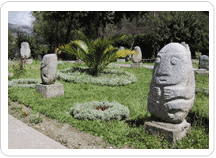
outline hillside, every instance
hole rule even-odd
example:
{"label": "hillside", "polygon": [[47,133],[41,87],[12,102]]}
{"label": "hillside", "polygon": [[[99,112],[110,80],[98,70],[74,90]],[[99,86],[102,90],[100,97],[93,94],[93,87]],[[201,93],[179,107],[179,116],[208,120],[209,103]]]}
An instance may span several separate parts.
{"label": "hillside", "polygon": [[31,35],[33,31],[33,27],[29,27],[28,25],[24,25],[14,24],[8,23],[8,27],[12,32],[15,36],[16,34],[16,32],[19,31],[24,32],[30,35]]}

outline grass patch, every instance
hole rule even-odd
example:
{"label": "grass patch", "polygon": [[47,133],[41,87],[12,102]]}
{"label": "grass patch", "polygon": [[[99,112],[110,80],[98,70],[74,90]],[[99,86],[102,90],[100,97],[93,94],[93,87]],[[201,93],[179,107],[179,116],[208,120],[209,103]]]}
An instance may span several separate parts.
{"label": "grass patch", "polygon": [[[152,70],[144,68],[120,68],[120,70],[129,72],[137,78],[137,82],[122,86],[113,86],[97,85],[82,83],[65,82],[60,80],[55,81],[64,84],[64,95],[59,97],[49,98],[45,98],[34,89],[19,87],[8,87],[8,94],[12,101],[17,101],[27,106],[31,106],[35,112],[43,114],[47,117],[58,120],[60,122],[67,122],[79,129],[97,136],[102,136],[105,141],[115,146],[124,146],[127,144],[135,146],[138,149],[195,149],[208,149],[209,147],[208,120],[209,122],[209,96],[203,95],[201,91],[196,93],[196,99],[193,107],[187,118],[187,120],[192,126],[189,136],[178,142],[174,145],[170,145],[162,136],[159,137],[155,135],[149,135],[144,132],[144,123],[147,121],[150,114],[147,109],[147,98],[152,77]],[[125,106],[130,110],[130,114],[126,120],[115,120],[105,121],[97,119],[92,121],[75,119],[70,113],[70,107],[73,107],[77,103],[85,103],[93,101],[99,101],[106,100],[110,102],[115,101]],[[34,62],[31,64],[26,66],[26,72],[22,78],[35,78],[40,79],[40,62]],[[196,74],[196,88],[208,88],[209,81],[207,76],[200,75]],[[58,70],[80,66],[81,67],[85,67],[87,66],[84,64],[62,63],[61,65],[58,65]]]}

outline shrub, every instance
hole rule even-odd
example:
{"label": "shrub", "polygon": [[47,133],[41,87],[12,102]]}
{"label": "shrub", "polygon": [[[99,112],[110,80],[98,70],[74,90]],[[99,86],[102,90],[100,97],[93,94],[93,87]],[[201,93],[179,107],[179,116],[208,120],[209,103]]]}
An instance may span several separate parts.
{"label": "shrub", "polygon": [[13,78],[20,78],[20,76],[24,75],[26,71],[25,67],[25,63],[26,59],[24,58],[22,58],[18,60],[17,64],[13,64],[12,67],[14,74]]}
{"label": "shrub", "polygon": [[112,61],[117,58],[116,55],[117,50],[118,52],[118,48],[113,47],[112,44],[114,43],[113,39],[104,39],[98,38],[98,39],[94,41],[90,41],[85,35],[78,31],[78,33],[80,36],[82,40],[77,40],[65,45],[66,46],[61,46],[55,50],[58,51],[64,51],[75,55],[85,63],[89,68],[89,73],[93,76],[97,76],[99,72],[100,72]]}
{"label": "shrub", "polygon": [[137,54],[138,53],[133,50],[134,51],[132,51],[128,49],[124,49],[122,50],[118,50],[118,53],[117,51],[116,55],[118,58],[123,57],[125,57],[129,55]]}
{"label": "shrub", "polygon": [[[117,47],[122,46],[125,48],[131,48],[131,46],[133,42],[132,36],[130,35],[123,35],[119,38],[117,38],[114,40],[114,44],[113,45]],[[117,36],[115,35],[112,37],[114,38]]]}
{"label": "shrub", "polygon": [[91,101],[93,102],[85,103],[77,103],[72,107],[70,109],[71,114],[77,119],[87,119],[91,120],[100,119],[107,121],[112,119],[116,119],[121,120],[129,116],[129,111],[128,107],[126,107],[115,101],[110,103],[107,101],[97,102],[99,101]]}
{"label": "shrub", "polygon": [[8,86],[11,87],[22,87],[31,88],[35,88],[35,87],[37,83],[41,83],[41,79],[24,79],[20,78],[22,79],[14,79],[8,82]]}
{"label": "shrub", "polygon": [[43,121],[41,117],[40,118],[39,114],[38,112],[35,116],[35,114],[29,119],[30,123],[34,123],[37,124]]}
{"label": "shrub", "polygon": [[[118,70],[110,70],[108,69],[101,72],[98,77],[94,77],[90,75],[88,75],[88,68],[81,67],[78,67],[74,68],[69,68],[57,71],[57,79],[61,79],[65,81],[69,82],[73,81],[75,83],[79,83],[81,82],[94,84],[103,85],[115,86],[126,85],[137,81],[137,78],[132,74]],[[110,76],[107,75],[110,74]],[[119,75],[121,76],[116,76]]]}
{"label": "shrub", "polygon": [[152,33],[147,33],[145,34],[141,34],[136,36],[135,39],[134,46],[140,46],[142,53],[142,57],[145,58],[153,58],[154,55],[155,57],[158,50],[159,52],[159,48],[157,48],[157,40],[154,34]]}

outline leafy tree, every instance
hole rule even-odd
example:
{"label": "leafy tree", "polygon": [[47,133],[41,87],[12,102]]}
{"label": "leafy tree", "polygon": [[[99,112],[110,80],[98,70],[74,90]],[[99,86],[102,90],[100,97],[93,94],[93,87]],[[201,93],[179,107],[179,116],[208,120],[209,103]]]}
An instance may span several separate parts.
{"label": "leafy tree", "polygon": [[83,32],[88,38],[92,40],[96,40],[98,37],[102,36],[99,31],[100,30],[104,31],[107,25],[110,24],[116,25],[116,23],[120,23],[119,18],[123,18],[123,16],[130,18],[131,18],[137,15],[141,14],[141,12],[135,13],[137,12],[120,12],[104,11],[100,12],[96,11],[88,11],[82,12],[84,11],[76,12],[62,11],[60,12],[54,11],[51,11],[47,12],[34,12],[32,13],[33,15],[36,19],[34,23],[34,31],[37,35],[38,36],[42,37],[43,39],[44,44],[48,44],[50,47],[50,51],[53,52],[55,47],[57,47],[60,45],[68,43],[72,40],[75,40],[76,36],[73,30],[78,30]]}
{"label": "leafy tree", "polygon": [[165,45],[171,42],[186,42],[190,47],[192,54],[192,56],[195,56],[195,51],[207,51],[208,53],[209,33],[208,20],[208,16],[207,16],[201,12],[187,11],[168,11],[164,12],[150,12],[146,16],[146,23],[157,38],[155,47],[157,47],[161,48]]}
{"label": "leafy tree", "polygon": [[15,54],[14,53],[14,49],[17,45],[16,46],[16,42],[15,38],[9,28],[8,30],[8,59],[13,59]]}
{"label": "leafy tree", "polygon": [[75,40],[76,37],[75,34],[71,31],[78,27],[77,20],[77,14],[80,12],[75,12],[63,11],[59,12],[55,11],[51,11],[39,12],[35,11],[31,13],[35,18],[36,19],[33,24],[34,25],[33,30],[33,31],[36,37],[37,35],[39,40],[40,45],[44,45],[44,44],[49,46],[49,53],[54,53],[55,49],[59,46],[63,44],[68,43],[72,40]]}
{"label": "leafy tree", "polygon": [[[57,50],[63,51],[67,51],[69,53],[75,54],[78,58],[82,60],[89,68],[89,73],[93,76],[97,76],[108,64],[122,55],[129,55],[125,53],[134,53],[132,52],[127,51],[125,52],[121,52],[117,53],[118,49],[118,48],[111,46],[114,42],[112,38],[106,39],[100,38],[96,39],[98,40],[92,41],[86,36],[82,33],[78,31],[81,40],[72,41],[71,43],[67,44],[64,46],[60,46]],[[117,37],[118,39],[121,35]]]}

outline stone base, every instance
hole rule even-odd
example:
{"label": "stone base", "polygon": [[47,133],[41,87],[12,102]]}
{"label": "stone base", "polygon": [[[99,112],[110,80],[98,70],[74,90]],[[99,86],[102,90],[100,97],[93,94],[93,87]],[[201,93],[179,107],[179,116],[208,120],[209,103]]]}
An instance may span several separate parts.
{"label": "stone base", "polygon": [[125,62],[125,59],[117,59],[117,62]]}
{"label": "stone base", "polygon": [[85,63],[81,60],[79,59],[75,61],[77,62],[75,63],[79,63],[83,64]]}
{"label": "stone base", "polygon": [[14,76],[12,72],[8,72],[8,76],[11,77],[13,77]]}
{"label": "stone base", "polygon": [[25,63],[27,64],[31,64],[33,61],[33,59],[26,59]]}
{"label": "stone base", "polygon": [[205,75],[209,75],[209,71],[205,69],[201,69],[194,71],[198,74]]}
{"label": "stone base", "polygon": [[142,63],[132,63],[131,66],[133,68],[141,68],[142,67]]}
{"label": "stone base", "polygon": [[189,133],[191,125],[185,121],[187,120],[184,120],[181,124],[177,124],[167,123],[153,121],[145,122],[144,127],[146,133],[152,134],[165,135],[166,139],[169,143],[173,144],[177,141],[182,139],[183,138]]}
{"label": "stone base", "polygon": [[60,96],[64,95],[64,89],[63,84],[59,83],[56,83],[48,85],[42,84],[37,84],[36,87],[36,91],[39,93],[43,94],[45,98],[56,97],[56,96]]}

